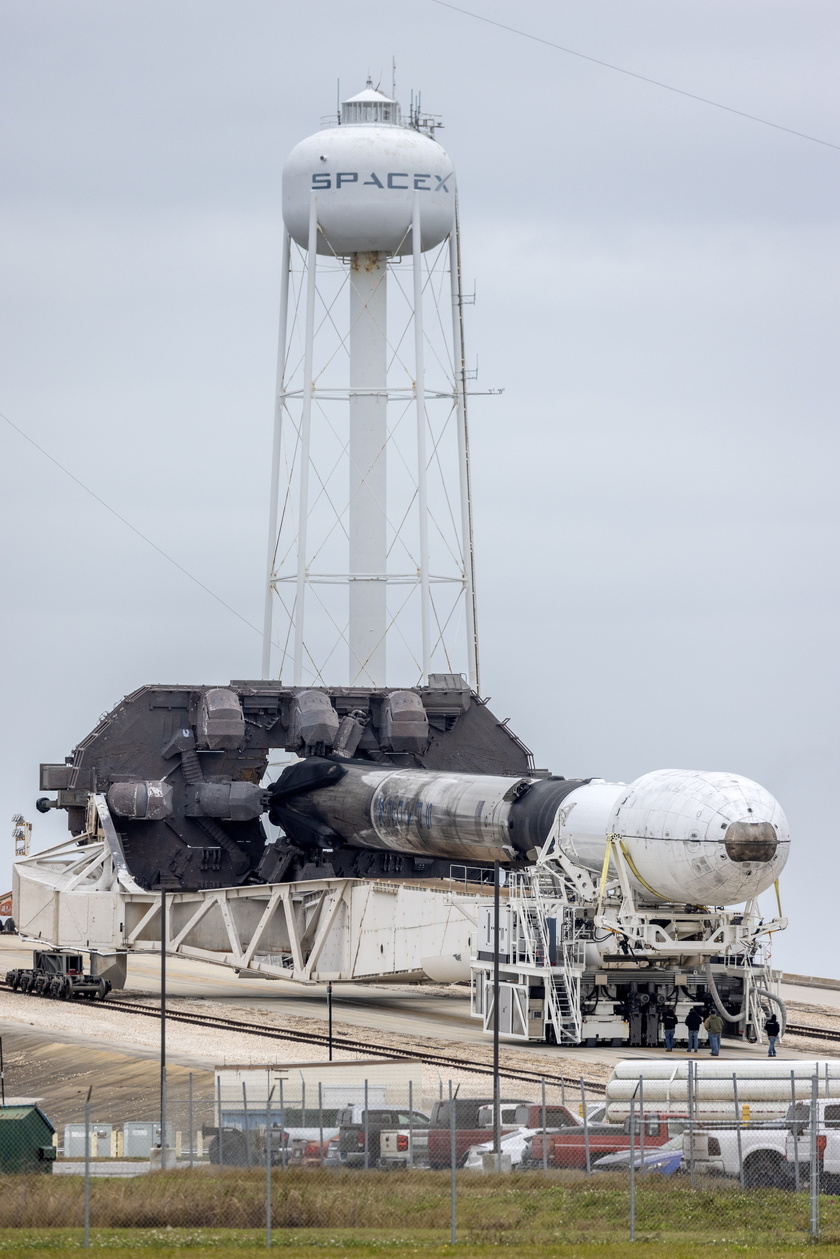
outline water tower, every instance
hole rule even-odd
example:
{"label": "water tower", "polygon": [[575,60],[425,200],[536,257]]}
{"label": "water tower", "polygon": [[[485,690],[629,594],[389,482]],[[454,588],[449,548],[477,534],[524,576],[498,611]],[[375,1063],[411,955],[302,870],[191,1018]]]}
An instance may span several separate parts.
{"label": "water tower", "polygon": [[338,118],[294,147],[283,171],[284,243],[262,675],[296,684],[376,686],[425,684],[430,672],[464,673],[476,688],[478,675],[457,198],[453,163],[434,135],[435,123],[413,106],[404,120],[399,104],[368,84],[364,91],[342,102]]}

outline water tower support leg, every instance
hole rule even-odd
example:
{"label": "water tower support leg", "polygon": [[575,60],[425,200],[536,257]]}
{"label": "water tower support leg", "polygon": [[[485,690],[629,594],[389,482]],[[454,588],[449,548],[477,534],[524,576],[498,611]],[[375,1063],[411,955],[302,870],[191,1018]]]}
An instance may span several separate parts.
{"label": "water tower support leg", "polygon": [[275,566],[275,556],[277,545],[279,478],[283,411],[285,404],[285,369],[290,266],[290,237],[288,231],[284,231],[281,276],[281,285],[275,406],[271,475],[269,521],[267,552],[267,571],[264,616],[262,667],[261,677],[268,679],[271,675],[271,641],[272,637]]}
{"label": "water tower support leg", "polygon": [[310,461],[311,417],[313,387],[313,354],[316,293],[317,223],[317,197],[313,194],[310,204],[307,263],[307,287],[305,321],[304,387],[301,420],[298,546],[294,619],[294,664],[293,671],[294,685],[302,684],[304,638],[304,605],[307,570],[306,546],[307,542],[309,465]]}
{"label": "water tower support leg", "polygon": [[351,685],[380,686],[386,685],[387,582],[385,576],[387,561],[386,465],[387,431],[387,262],[385,256],[371,251],[351,255],[350,290],[349,502],[349,676]]}
{"label": "water tower support leg", "polygon": [[474,547],[473,535],[468,431],[466,409],[466,387],[463,324],[463,304],[460,255],[459,224],[456,210],[456,222],[449,239],[451,300],[452,306],[452,350],[457,422],[461,521],[461,545],[464,569],[464,584],[467,642],[468,679],[471,689],[478,691],[480,684],[476,607]]}
{"label": "water tower support leg", "polygon": [[419,575],[421,602],[422,683],[427,683],[431,662],[430,635],[430,599],[428,523],[427,458],[426,436],[427,428],[425,389],[423,307],[423,285],[420,214],[420,194],[415,192],[413,199],[412,220],[412,236],[414,295],[415,371],[415,391],[417,424],[419,548],[420,552]]}

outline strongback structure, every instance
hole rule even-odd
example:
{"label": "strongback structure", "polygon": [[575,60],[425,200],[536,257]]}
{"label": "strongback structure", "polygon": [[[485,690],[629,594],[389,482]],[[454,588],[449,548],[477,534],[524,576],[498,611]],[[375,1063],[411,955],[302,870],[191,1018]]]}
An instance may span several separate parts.
{"label": "strongback structure", "polygon": [[262,676],[277,676],[294,684],[373,686],[426,683],[431,672],[463,672],[477,689],[478,673],[456,179],[450,157],[434,138],[434,125],[414,108],[404,120],[399,105],[369,85],[366,90],[342,103],[337,121],[301,142],[288,157],[283,172],[284,245]]}

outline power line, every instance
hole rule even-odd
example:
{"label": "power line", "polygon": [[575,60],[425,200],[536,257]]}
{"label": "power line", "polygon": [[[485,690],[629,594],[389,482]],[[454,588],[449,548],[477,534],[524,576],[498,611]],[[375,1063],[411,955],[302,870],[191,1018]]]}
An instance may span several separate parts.
{"label": "power line", "polygon": [[0,417],[24,439],[111,514],[189,579],[250,628],[262,637],[262,631],[195,576],[122,515],[60,462],[6,415],[0,412]]}
{"label": "power line", "polygon": [[635,79],[760,124],[829,148],[840,151],[840,145],[771,121],[747,112],[614,64],[596,58],[527,31],[511,26],[443,0],[432,0],[433,3],[505,31]]}

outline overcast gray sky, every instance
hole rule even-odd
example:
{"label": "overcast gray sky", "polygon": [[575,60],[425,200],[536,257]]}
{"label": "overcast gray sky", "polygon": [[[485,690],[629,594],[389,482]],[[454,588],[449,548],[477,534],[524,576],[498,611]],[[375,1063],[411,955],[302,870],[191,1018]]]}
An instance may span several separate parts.
{"label": "overcast gray sky", "polygon": [[[629,779],[657,767],[731,769],[762,781],[788,811],[794,844],[781,889],[792,924],[773,956],[786,970],[840,974],[832,929],[838,744],[838,218],[840,9],[833,0],[706,0],[701,4],[627,0],[466,0],[464,7],[549,41],[829,142],[823,146],[665,90],[425,0],[291,3],[254,0],[0,0],[0,207],[0,412],[256,626],[261,618],[281,243],[280,174],[285,153],[334,109],[337,78],[346,96],[370,75],[389,89],[393,54],[400,98],[419,88],[459,172],[466,285],[478,289],[467,332],[481,387],[505,393],[471,405],[483,693],[554,772]],[[164,560],[1,420],[3,696],[0,827],[18,810],[35,819],[39,847],[61,840],[63,817],[35,815],[38,762],[61,760],[123,694],[146,682],[219,682],[260,673],[260,636]]]}

